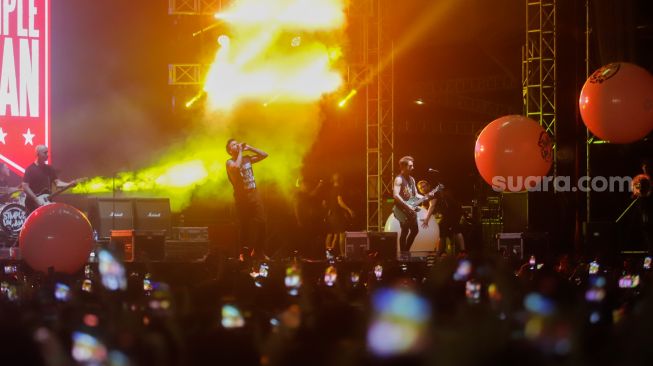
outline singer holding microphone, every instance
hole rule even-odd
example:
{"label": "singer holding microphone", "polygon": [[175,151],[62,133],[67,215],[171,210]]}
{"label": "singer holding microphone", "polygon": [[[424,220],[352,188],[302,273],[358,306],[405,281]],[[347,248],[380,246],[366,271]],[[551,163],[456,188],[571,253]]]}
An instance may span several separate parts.
{"label": "singer holding microphone", "polygon": [[[268,157],[266,152],[234,139],[228,139],[225,150],[232,156],[226,163],[226,169],[229,180],[234,190],[234,196],[239,228],[239,243],[241,247],[241,260],[248,256],[256,258],[265,258],[266,221],[262,203],[258,193],[252,165]],[[250,247],[251,251],[243,250]],[[249,151],[253,154],[243,154]]]}

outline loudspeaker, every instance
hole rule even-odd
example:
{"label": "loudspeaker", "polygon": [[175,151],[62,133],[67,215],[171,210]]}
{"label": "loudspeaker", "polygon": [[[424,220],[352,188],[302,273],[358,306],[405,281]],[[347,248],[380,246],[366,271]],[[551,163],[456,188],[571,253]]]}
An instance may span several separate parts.
{"label": "loudspeaker", "polygon": [[502,195],[502,209],[503,231],[507,233],[520,232],[524,232],[528,231],[529,216],[528,205],[528,192],[522,192],[510,193],[504,192]]}
{"label": "loudspeaker", "polygon": [[111,235],[110,246],[117,252],[121,253],[125,262],[142,261],[162,261],[165,257],[165,233],[162,231],[146,231],[124,230],[112,230]]}
{"label": "loudspeaker", "polygon": [[134,209],[135,223],[134,227],[136,230],[151,231],[164,231],[168,236],[171,232],[171,222],[170,203],[168,198],[154,198],[150,199],[140,198],[134,200]]}
{"label": "loudspeaker", "polygon": [[134,228],[134,219],[133,206],[131,200],[125,199],[98,199],[93,202],[89,215],[93,226],[100,238],[109,238],[112,230],[129,230]]}
{"label": "loudspeaker", "polygon": [[345,256],[349,259],[364,259],[366,256],[369,249],[368,233],[364,231],[360,232],[345,232]]}
{"label": "loudspeaker", "polygon": [[383,259],[397,259],[397,236],[398,236],[396,232],[368,232],[370,250],[378,252],[378,258]]}

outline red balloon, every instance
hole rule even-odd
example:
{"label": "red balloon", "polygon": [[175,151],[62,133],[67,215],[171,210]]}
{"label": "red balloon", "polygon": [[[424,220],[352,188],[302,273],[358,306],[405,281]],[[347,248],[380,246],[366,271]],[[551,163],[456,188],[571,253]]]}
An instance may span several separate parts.
{"label": "red balloon", "polygon": [[19,236],[19,244],[22,257],[32,269],[45,272],[51,267],[57,272],[72,274],[81,269],[87,261],[92,249],[92,227],[86,216],[74,207],[61,203],[55,203],[40,207],[29,215]]}
{"label": "red balloon", "polygon": [[648,135],[653,129],[653,75],[644,69],[636,65],[627,63],[613,63],[602,67],[593,73],[585,83],[582,89],[579,102],[581,116],[588,129],[599,138],[615,143],[629,143],[637,141]]}
{"label": "red balloon", "polygon": [[509,115],[497,119],[488,124],[478,136],[475,147],[475,161],[479,172],[485,181],[498,191],[507,191],[516,192],[525,190],[536,186],[543,175],[547,174],[552,164],[552,145],[551,138],[539,124],[531,119],[518,115]]}

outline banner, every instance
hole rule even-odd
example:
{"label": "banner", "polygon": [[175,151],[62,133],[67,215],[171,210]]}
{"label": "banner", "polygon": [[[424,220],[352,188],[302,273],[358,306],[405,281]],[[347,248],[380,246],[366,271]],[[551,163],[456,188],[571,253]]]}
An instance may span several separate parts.
{"label": "banner", "polygon": [[11,170],[22,176],[26,167],[35,160],[35,147],[41,144],[51,147],[50,110],[50,0],[0,0],[0,97],[0,160],[9,166]]}

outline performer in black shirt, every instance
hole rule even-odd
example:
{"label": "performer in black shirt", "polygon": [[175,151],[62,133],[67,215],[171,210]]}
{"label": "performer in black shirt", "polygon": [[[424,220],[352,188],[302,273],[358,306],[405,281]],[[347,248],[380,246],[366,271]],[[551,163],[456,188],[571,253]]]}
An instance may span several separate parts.
{"label": "performer in black shirt", "polygon": [[[249,253],[240,253],[249,255],[253,257],[265,257],[265,216],[262,203],[258,193],[252,165],[266,158],[268,154],[261,150],[231,138],[227,143],[226,148],[231,157],[226,163],[226,168],[229,179],[233,187],[235,203],[239,224],[239,238],[241,249],[251,245],[252,251]],[[244,155],[244,151],[250,151],[254,155]]]}

